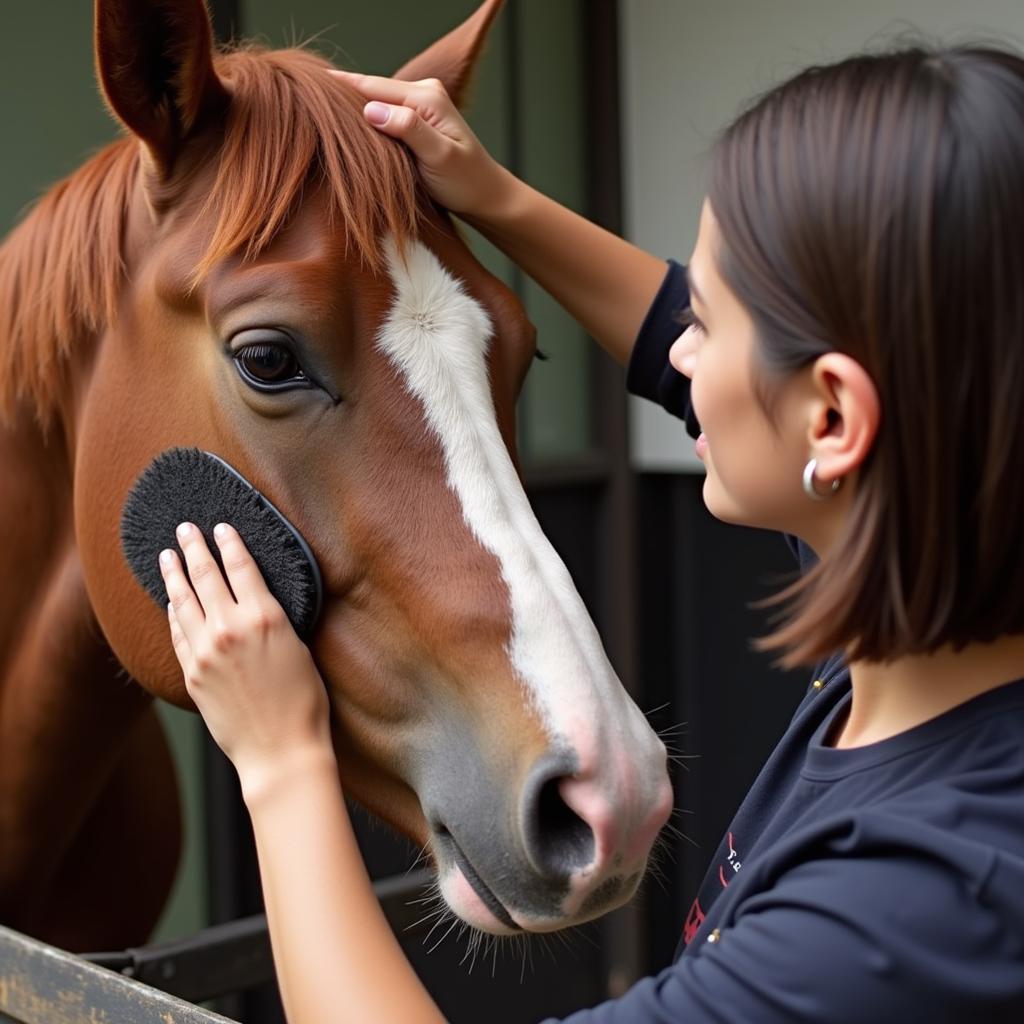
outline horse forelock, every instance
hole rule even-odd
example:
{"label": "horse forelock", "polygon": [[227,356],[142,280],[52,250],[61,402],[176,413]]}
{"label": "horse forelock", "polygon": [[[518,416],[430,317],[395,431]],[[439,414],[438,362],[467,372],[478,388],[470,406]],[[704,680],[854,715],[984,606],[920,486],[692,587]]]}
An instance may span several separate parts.
{"label": "horse forelock", "polygon": [[413,161],[405,149],[371,129],[362,118],[363,98],[330,74],[330,62],[304,49],[268,50],[250,46],[219,55],[214,66],[232,96],[216,178],[203,209],[217,220],[212,239],[195,272],[198,280],[219,260],[238,253],[249,259],[259,255],[284,228],[311,186],[321,186],[328,200],[328,214],[345,233],[354,256],[380,272],[386,267],[383,240],[391,237],[401,245],[418,233],[420,204]]}
{"label": "horse forelock", "polygon": [[[208,193],[199,199],[197,223],[214,226],[189,282],[196,286],[219,261],[240,254],[245,261],[258,257],[286,227],[306,196],[316,189],[326,198],[330,228],[343,231],[351,257],[380,272],[387,265],[382,240],[392,238],[401,247],[418,233],[421,201],[412,160],[405,150],[365,125],[360,97],[329,73],[329,61],[300,49],[274,51],[250,45],[217,56],[214,66],[233,98],[215,150],[205,155],[217,165]],[[66,384],[64,362],[77,341],[114,321],[126,278],[128,210],[141,173],[140,148],[131,137],[107,146],[46,194],[0,246],[0,419],[12,416],[20,401],[30,401],[42,423],[50,418]]]}

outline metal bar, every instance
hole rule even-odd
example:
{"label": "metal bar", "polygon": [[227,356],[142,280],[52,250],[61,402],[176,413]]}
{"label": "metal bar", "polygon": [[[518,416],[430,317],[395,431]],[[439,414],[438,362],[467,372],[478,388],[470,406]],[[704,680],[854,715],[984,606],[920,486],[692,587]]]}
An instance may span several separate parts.
{"label": "metal bar", "polygon": [[[145,947],[131,948],[125,951],[86,954],[83,959],[190,1002],[203,1002],[231,993],[245,991],[273,978],[273,965],[265,915],[255,915],[241,920],[215,925],[187,938]],[[374,890],[393,931],[401,937],[423,916],[422,906],[411,901],[425,897],[432,890],[433,874],[421,869],[406,875],[386,878],[374,883]]]}
{"label": "metal bar", "polygon": [[98,1021],[134,1022],[163,1020],[181,1024],[232,1024],[230,1019],[193,1005],[171,995],[0,926],[0,1020],[9,1024],[94,1024]]}
{"label": "metal bar", "polygon": [[[124,975],[190,1002],[200,1002],[253,987],[273,977],[273,965],[265,916],[257,916],[213,926],[186,938],[151,946],[127,949],[124,954],[89,954],[83,958],[95,963],[106,963]],[[127,964],[115,966],[117,956],[127,956]]]}

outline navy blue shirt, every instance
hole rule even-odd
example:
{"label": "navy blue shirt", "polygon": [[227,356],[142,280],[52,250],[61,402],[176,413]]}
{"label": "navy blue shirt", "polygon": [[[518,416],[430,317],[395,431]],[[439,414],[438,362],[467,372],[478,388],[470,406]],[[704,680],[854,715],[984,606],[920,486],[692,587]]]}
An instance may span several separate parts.
{"label": "navy blue shirt", "polygon": [[[1024,1022],[1024,681],[1011,681],[924,724],[880,742],[853,749],[836,749],[829,744],[850,703],[847,667],[837,657],[819,667],[788,728],[742,804],[715,855],[684,923],[679,955],[671,967],[636,984],[624,997],[569,1017],[571,1024],[666,1022],[766,1024],[868,1024]],[[628,377],[630,390],[685,418],[690,403],[687,382],[668,366],[667,350],[680,332],[679,314],[689,301],[682,267],[672,264],[637,342]]]}

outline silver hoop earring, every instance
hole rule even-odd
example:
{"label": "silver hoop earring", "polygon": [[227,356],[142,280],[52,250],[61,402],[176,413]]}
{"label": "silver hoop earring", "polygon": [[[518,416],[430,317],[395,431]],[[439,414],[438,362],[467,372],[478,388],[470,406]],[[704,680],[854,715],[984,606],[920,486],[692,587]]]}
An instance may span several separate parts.
{"label": "silver hoop earring", "polygon": [[804,493],[811,499],[817,501],[825,501],[838,491],[841,484],[841,478],[836,478],[829,483],[827,492],[823,493],[819,492],[815,486],[815,474],[818,461],[814,458],[810,458],[804,468],[802,480]]}

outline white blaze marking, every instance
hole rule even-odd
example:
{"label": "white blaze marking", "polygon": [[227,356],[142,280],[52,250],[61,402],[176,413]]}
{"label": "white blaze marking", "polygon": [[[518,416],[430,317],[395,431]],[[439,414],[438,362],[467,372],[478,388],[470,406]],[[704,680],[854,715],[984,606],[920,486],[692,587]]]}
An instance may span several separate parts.
{"label": "white blaze marking", "polygon": [[[429,425],[441,443],[449,484],[458,497],[466,523],[482,545],[497,557],[511,598],[512,618],[510,660],[527,687],[550,734],[568,739],[583,761],[601,757],[603,737],[594,735],[594,723],[618,732],[625,722],[614,722],[631,705],[612,670],[596,631],[566,569],[540,529],[498,430],[488,376],[487,353],[493,331],[489,316],[427,248],[418,242],[409,244],[404,263],[391,244],[388,259],[397,296],[379,332],[378,343],[400,370],[410,391],[422,402]],[[604,704],[603,714],[595,714],[597,704]],[[579,706],[586,700],[590,712]]]}
{"label": "white blaze marking", "polygon": [[[650,834],[651,814],[671,800],[663,746],[620,684],[607,659],[599,637],[565,567],[541,531],[498,430],[489,379],[487,355],[493,327],[485,311],[444,268],[433,253],[419,242],[408,244],[404,263],[391,244],[388,263],[397,294],[376,341],[403,376],[407,389],[422,402],[428,425],[441,444],[448,483],[460,502],[464,520],[481,545],[496,556],[509,594],[512,620],[508,656],[554,745],[567,747],[578,758],[578,772],[560,790],[566,803],[590,824],[595,838],[595,863],[575,872],[560,913],[572,916],[583,903],[588,891],[606,875],[639,868],[647,850],[642,836]],[[622,856],[642,858],[627,866]],[[632,847],[622,845],[633,835]]]}

